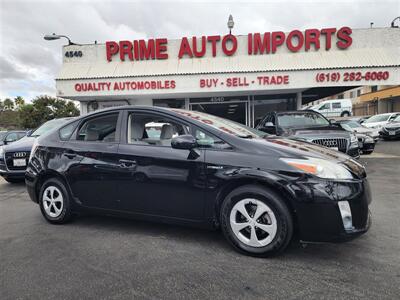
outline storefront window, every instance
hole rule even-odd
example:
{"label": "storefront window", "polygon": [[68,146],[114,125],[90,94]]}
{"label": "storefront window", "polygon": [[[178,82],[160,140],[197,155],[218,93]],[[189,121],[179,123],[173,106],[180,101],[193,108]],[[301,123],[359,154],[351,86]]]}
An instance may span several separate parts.
{"label": "storefront window", "polygon": [[249,124],[249,96],[237,96],[233,97],[229,96],[215,96],[217,97],[194,98],[190,98],[190,110],[192,110],[206,113],[224,118],[229,119],[242,124]]}
{"label": "storefront window", "polygon": [[185,99],[153,99],[153,106],[165,107],[170,108],[177,108],[184,109],[185,107]]}
{"label": "storefront window", "polygon": [[254,96],[254,124],[256,124],[263,118],[264,118],[267,113],[275,111],[280,112],[278,111],[296,110],[296,94],[283,94],[281,95],[258,95]]}

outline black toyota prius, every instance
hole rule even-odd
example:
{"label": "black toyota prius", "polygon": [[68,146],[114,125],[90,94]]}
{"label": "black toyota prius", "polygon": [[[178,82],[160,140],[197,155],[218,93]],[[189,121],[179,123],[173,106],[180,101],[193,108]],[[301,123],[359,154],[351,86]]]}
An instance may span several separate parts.
{"label": "black toyota prius", "polygon": [[76,119],[38,139],[33,147],[26,175],[27,188],[31,199],[38,204],[45,219],[52,224],[66,223],[74,215],[82,211],[90,211],[168,223],[174,223],[221,229],[228,242],[236,249],[253,256],[266,256],[284,251],[296,231],[299,239],[305,242],[332,242],[349,240],[366,232],[370,225],[370,214],[368,206],[371,201],[369,188],[364,167],[349,156],[325,147],[306,142],[273,136],[237,123],[201,112],[152,107],[126,106],[96,112]]}

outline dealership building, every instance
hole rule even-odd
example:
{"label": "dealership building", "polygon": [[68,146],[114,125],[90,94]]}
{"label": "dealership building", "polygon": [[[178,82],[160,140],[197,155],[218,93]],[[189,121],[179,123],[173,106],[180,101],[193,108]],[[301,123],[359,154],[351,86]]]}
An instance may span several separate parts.
{"label": "dealership building", "polygon": [[63,65],[56,79],[57,96],[79,101],[82,114],[103,108],[122,105],[153,105],[203,111],[237,121],[252,126],[258,118],[270,111],[299,109],[304,104],[358,87],[376,85],[400,85],[400,28],[390,28],[352,29],[348,27],[315,29],[253,33],[242,35],[227,34],[223,35],[188,37],[172,40],[161,38],[141,40],[108,41],[104,44],[68,45],[63,47]]}

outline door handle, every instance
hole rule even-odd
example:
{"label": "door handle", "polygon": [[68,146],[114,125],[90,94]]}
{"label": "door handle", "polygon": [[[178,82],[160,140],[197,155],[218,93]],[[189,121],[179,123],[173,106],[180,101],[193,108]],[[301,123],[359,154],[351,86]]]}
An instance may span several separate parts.
{"label": "door handle", "polygon": [[134,160],[127,160],[121,159],[119,160],[120,164],[119,166],[122,168],[129,168],[134,166],[138,163]]}

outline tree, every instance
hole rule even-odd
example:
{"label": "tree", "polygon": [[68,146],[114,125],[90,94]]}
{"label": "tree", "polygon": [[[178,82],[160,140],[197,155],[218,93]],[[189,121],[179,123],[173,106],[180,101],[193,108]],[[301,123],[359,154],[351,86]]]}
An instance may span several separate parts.
{"label": "tree", "polygon": [[19,108],[25,104],[25,100],[20,96],[17,96],[14,100],[15,105]]}
{"label": "tree", "polygon": [[3,111],[4,109],[4,104],[2,100],[0,100],[0,111]]}
{"label": "tree", "polygon": [[32,104],[26,104],[21,106],[19,112],[20,114],[21,126],[25,128],[35,128],[47,121],[56,118],[79,116],[79,111],[73,102],[64,100],[65,99],[51,97],[46,95],[35,98],[32,102]]}
{"label": "tree", "polygon": [[7,98],[3,101],[4,109],[8,110],[12,110],[14,107],[14,103],[11,99]]}

